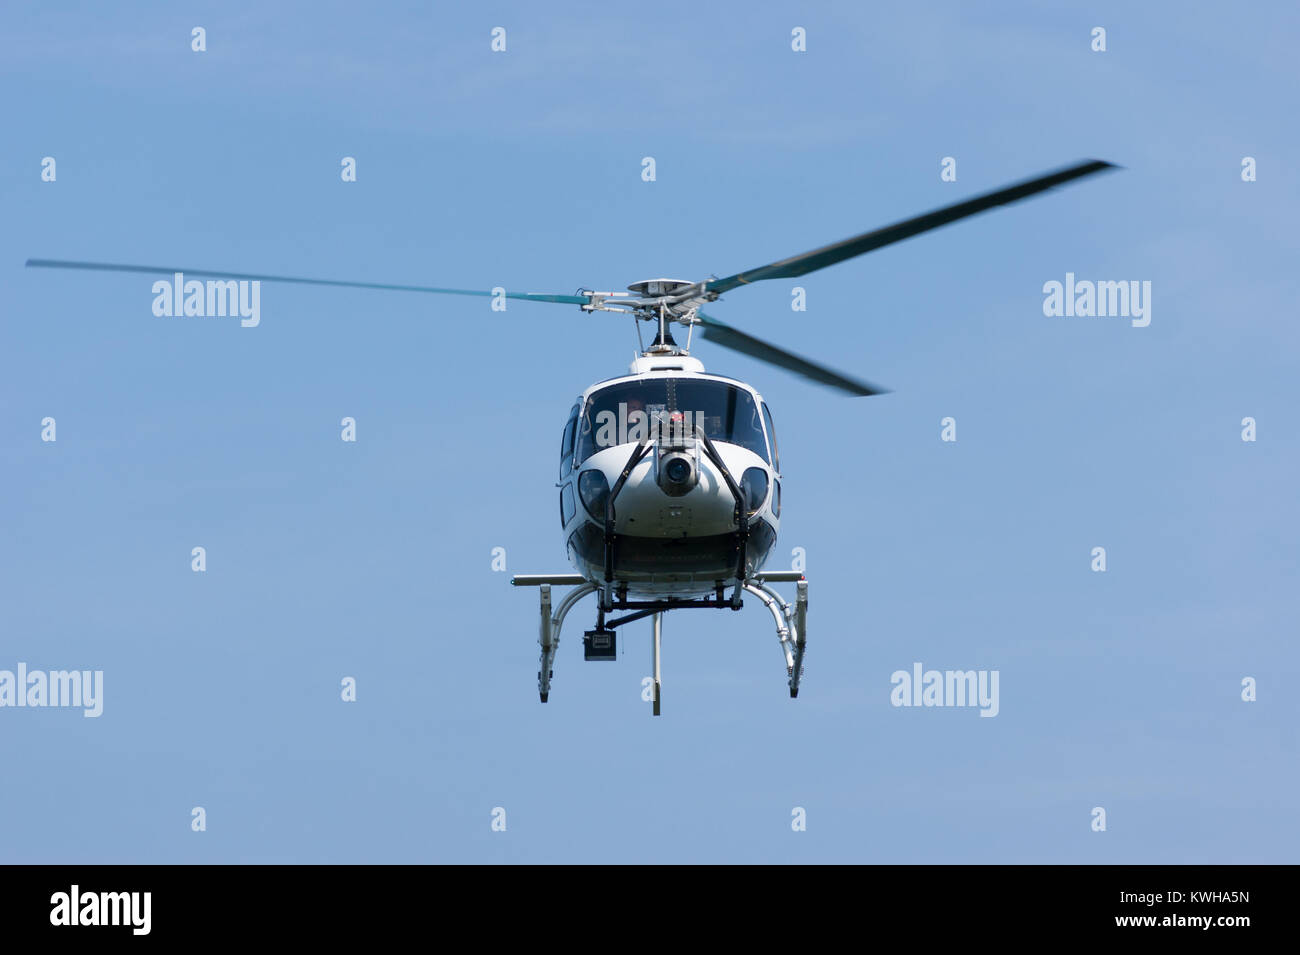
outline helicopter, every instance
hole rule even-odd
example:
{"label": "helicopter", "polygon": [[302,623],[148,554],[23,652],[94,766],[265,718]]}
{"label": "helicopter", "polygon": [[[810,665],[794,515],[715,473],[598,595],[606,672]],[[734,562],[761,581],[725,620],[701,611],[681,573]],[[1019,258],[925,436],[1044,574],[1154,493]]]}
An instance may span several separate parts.
{"label": "helicopter", "polygon": [[[29,258],[27,267],[186,275],[210,278],[508,298],[632,315],[640,348],[627,373],[591,385],[576,396],[561,434],[559,508],[566,552],[575,573],[514,575],[512,585],[540,588],[540,702],[548,702],[561,629],[570,610],[587,595],[597,595],[595,628],[584,632],[584,660],[616,660],[617,628],[651,616],[652,714],[661,715],[662,617],[669,611],[687,609],[741,610],[746,593],[760,599],[774,618],[791,698],[798,698],[807,642],[808,581],[802,572],[762,570],[776,542],[782,508],[780,463],[772,414],[758,390],[743,381],[710,372],[690,351],[695,330],[706,340],[853,396],[875,396],[888,390],[804,358],[706,314],[701,307],[738,288],[761,281],[801,276],[998,207],[1116,167],[1103,160],[1087,160],[865,233],[744,272],[697,281],[660,278],[633,282],[625,292],[578,289],[573,295],[459,289],[178,268]],[[775,583],[795,583],[793,605],[774,589]],[[654,340],[646,347],[640,324],[654,325]],[[671,326],[686,328],[686,344],[678,345]],[[574,588],[553,603],[552,587]]]}

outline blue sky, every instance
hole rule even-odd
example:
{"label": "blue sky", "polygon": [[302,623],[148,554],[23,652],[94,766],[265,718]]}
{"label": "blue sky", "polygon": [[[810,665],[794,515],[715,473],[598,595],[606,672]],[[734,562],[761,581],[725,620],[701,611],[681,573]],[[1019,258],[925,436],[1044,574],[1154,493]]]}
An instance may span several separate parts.
{"label": "blue sky", "polygon": [[[1,16],[0,478],[0,669],[103,669],[105,712],[0,708],[0,860],[11,862],[1295,862],[1297,745],[1296,295],[1297,11],[1275,3],[1221,10],[1175,5],[855,5],[588,4],[423,5],[10,5]],[[590,603],[569,617],[547,706],[535,698],[537,593],[509,587],[508,573],[566,571],[554,486],[560,430],[581,388],[625,369],[637,342],[628,320],[566,307],[361,291],[263,286],[260,324],[152,315],[152,277],[23,269],[27,257],[88,259],[525,291],[613,290],[644,277],[728,275],[1090,156],[1127,167],[800,279],[739,288],[709,310],[716,317],[895,390],[886,397],[850,400],[706,343],[694,351],[710,369],[751,380],[774,409],[784,467],[782,528],[772,568],[805,548],[811,598],[805,689],[791,702],[769,616],[752,600],[742,614],[671,614],[665,619],[664,716],[653,720],[639,690],[648,669],[649,624],[632,625],[617,664],[584,664],[579,646]],[[931,669],[998,669],[1001,712],[890,706],[890,675],[919,661]],[[1152,321],[1044,317],[1042,284],[1065,277],[1152,282]],[[358,182],[340,181],[341,157],[357,158]],[[942,157],[957,158],[957,183],[939,181]],[[807,312],[790,311],[793,284],[807,288]],[[508,574],[491,571],[491,548],[506,547]],[[492,27],[507,28],[507,52],[490,52]],[[357,419],[358,441],[340,441],[341,417]],[[207,572],[190,572],[193,546],[207,548]],[[1107,572],[1090,571],[1092,547],[1107,548]],[[1092,27],[1107,28],[1107,52],[1090,50]],[[340,701],[342,677],[357,679],[357,702]],[[57,442],[40,441],[43,417],[57,418]],[[794,26],[807,29],[807,53],[789,49]],[[940,442],[943,417],[956,418],[958,441]],[[192,27],[207,29],[207,52],[190,50]],[[1257,159],[1258,182],[1240,180],[1244,156]],[[1257,419],[1258,441],[1240,440],[1244,416]],[[44,156],[57,159],[57,181],[40,181]],[[791,831],[792,808],[807,810],[807,832]],[[1258,681],[1258,701],[1240,700],[1244,677]],[[642,157],[655,157],[657,181],[641,181]]]}

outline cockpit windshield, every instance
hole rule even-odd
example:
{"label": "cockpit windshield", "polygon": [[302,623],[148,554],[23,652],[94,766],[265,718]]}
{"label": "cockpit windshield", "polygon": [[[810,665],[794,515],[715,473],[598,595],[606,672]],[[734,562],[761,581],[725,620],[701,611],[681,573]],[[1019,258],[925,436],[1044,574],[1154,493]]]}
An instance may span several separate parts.
{"label": "cockpit windshield", "polygon": [[690,427],[699,426],[712,441],[722,441],[745,447],[770,463],[760,409],[749,392],[725,382],[693,378],[653,378],[613,385],[591,394],[579,423],[578,462],[607,447],[641,440],[661,415],[680,413]]}

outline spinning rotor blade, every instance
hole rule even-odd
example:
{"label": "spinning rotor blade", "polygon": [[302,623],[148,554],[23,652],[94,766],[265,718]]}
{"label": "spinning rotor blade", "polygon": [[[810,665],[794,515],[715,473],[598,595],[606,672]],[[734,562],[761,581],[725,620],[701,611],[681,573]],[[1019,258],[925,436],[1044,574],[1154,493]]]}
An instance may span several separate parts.
{"label": "spinning rotor blade", "polygon": [[706,291],[720,294],[746,284],[769,279],[797,277],[829,266],[999,206],[1012,203],[1079,178],[1115,167],[1111,162],[1091,160],[1004,188],[857,236],[745,272],[705,282]]}
{"label": "spinning rotor blade", "polygon": [[[54,268],[118,272],[130,272],[156,274],[169,274],[182,273],[186,275],[225,279],[276,282],[312,285],[477,296],[492,296],[491,291],[454,289],[419,286],[323,279],[151,266],[114,264],[41,259],[28,259],[26,267]],[[564,304],[587,304],[590,298],[586,296],[512,292],[506,291],[505,298]]]}
{"label": "spinning rotor blade", "polygon": [[702,313],[696,312],[702,337],[722,346],[794,372],[814,381],[856,396],[870,396],[888,393],[888,389],[853,379],[770,344]]}

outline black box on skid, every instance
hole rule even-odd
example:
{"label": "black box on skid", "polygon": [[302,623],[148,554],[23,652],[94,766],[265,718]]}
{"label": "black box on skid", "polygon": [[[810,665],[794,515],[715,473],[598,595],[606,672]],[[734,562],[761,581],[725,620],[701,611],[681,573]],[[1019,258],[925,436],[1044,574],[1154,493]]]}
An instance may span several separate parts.
{"label": "black box on skid", "polygon": [[613,661],[617,659],[616,632],[612,630],[593,630],[584,632],[584,661]]}

